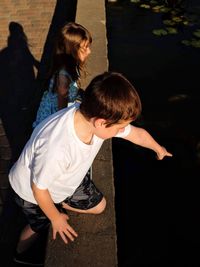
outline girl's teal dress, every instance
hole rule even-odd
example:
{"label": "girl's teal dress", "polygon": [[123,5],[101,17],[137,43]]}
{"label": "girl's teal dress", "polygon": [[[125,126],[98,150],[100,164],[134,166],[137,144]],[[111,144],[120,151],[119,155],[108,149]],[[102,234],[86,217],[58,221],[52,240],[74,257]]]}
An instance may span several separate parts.
{"label": "girl's teal dress", "polygon": [[[39,107],[37,112],[36,119],[33,124],[33,128],[35,128],[39,123],[50,115],[58,111],[58,96],[56,92],[53,92],[53,87],[55,80],[54,75],[50,81],[48,90],[46,90],[43,94]],[[78,94],[78,87],[76,82],[72,80],[71,76],[70,75],[66,70],[62,69],[59,71],[59,75],[63,75],[68,77],[69,79],[70,77],[71,82],[69,86],[68,99],[68,106],[75,102],[76,99]]]}

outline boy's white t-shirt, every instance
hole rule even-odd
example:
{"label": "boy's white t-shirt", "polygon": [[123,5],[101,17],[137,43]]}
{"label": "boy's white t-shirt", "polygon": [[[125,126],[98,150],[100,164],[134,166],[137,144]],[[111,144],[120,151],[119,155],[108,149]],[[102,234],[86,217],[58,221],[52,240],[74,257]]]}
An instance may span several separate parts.
{"label": "boy's white t-shirt", "polygon": [[[32,191],[31,186],[32,180],[39,189],[48,189],[49,192],[54,203],[59,203],[69,196],[71,196],[82,181],[86,174],[103,143],[104,140],[94,135],[91,144],[85,144],[77,137],[74,126],[74,114],[79,105],[75,104],[69,108],[66,108],[59,111],[50,116],[39,124],[34,130],[29,140],[23,150],[18,160],[11,169],[9,175],[9,181],[14,191],[24,200],[37,204]],[[128,135],[130,131],[130,124],[124,132],[117,135],[117,137],[124,137]]]}

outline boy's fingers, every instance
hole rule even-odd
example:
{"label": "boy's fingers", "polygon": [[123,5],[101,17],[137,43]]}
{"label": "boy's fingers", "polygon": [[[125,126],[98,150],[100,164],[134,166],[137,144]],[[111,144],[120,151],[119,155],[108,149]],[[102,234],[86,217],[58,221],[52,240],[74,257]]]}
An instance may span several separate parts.
{"label": "boy's fingers", "polygon": [[59,233],[65,244],[68,244],[68,241],[64,233],[62,231],[60,232]]}
{"label": "boy's fingers", "polygon": [[167,155],[168,156],[172,157],[174,155],[168,152]]}
{"label": "boy's fingers", "polygon": [[56,237],[56,233],[58,232],[54,231],[53,232],[53,238],[55,241]]}
{"label": "boy's fingers", "polygon": [[[76,238],[77,237],[77,233],[69,226],[66,230],[62,231],[59,232],[62,239],[63,239],[64,243],[66,243],[67,245],[68,241],[67,239],[68,238],[72,241],[74,241],[74,239],[73,234]],[[65,237],[67,236],[67,238]]]}
{"label": "boy's fingers", "polygon": [[68,224],[68,228],[67,226],[68,231],[76,237],[78,236],[78,235],[73,228],[69,225]]}
{"label": "boy's fingers", "polygon": [[72,234],[67,230],[64,231],[64,232],[67,237],[72,241],[74,241],[74,238]]}

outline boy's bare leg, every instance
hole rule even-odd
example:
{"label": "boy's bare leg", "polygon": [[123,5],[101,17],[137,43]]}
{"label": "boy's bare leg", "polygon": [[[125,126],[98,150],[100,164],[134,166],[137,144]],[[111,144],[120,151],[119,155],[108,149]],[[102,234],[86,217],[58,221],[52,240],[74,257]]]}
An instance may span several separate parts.
{"label": "boy's bare leg", "polygon": [[38,237],[38,233],[34,232],[31,228],[30,225],[27,225],[22,231],[20,235],[20,237],[19,241],[17,245],[17,252],[20,253],[21,253],[28,249],[31,245],[37,238]]}
{"label": "boy's bare leg", "polygon": [[102,213],[105,209],[106,205],[106,201],[104,197],[103,198],[100,203],[96,206],[90,209],[85,210],[74,208],[63,202],[62,205],[62,206],[64,209],[74,211],[79,213],[92,214],[98,214]]}

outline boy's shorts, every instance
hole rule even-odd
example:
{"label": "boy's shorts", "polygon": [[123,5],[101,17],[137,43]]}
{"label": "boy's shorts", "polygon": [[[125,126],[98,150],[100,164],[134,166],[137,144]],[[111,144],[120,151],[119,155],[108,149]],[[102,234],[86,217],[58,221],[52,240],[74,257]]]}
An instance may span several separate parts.
{"label": "boy's shorts", "polygon": [[[62,203],[64,202],[70,206],[74,208],[85,210],[90,209],[98,205],[101,201],[103,197],[103,195],[96,187],[93,182],[90,178],[90,172],[88,172],[84,178],[82,182],[78,188],[77,188],[72,196],[68,197],[63,201],[60,203],[54,205],[58,208],[60,212],[64,211],[62,207]],[[29,202],[24,200],[21,198],[16,194],[14,194],[14,197],[16,202],[22,209],[31,227],[34,232],[39,232],[45,229],[50,225],[50,221],[43,212],[38,205]]]}

